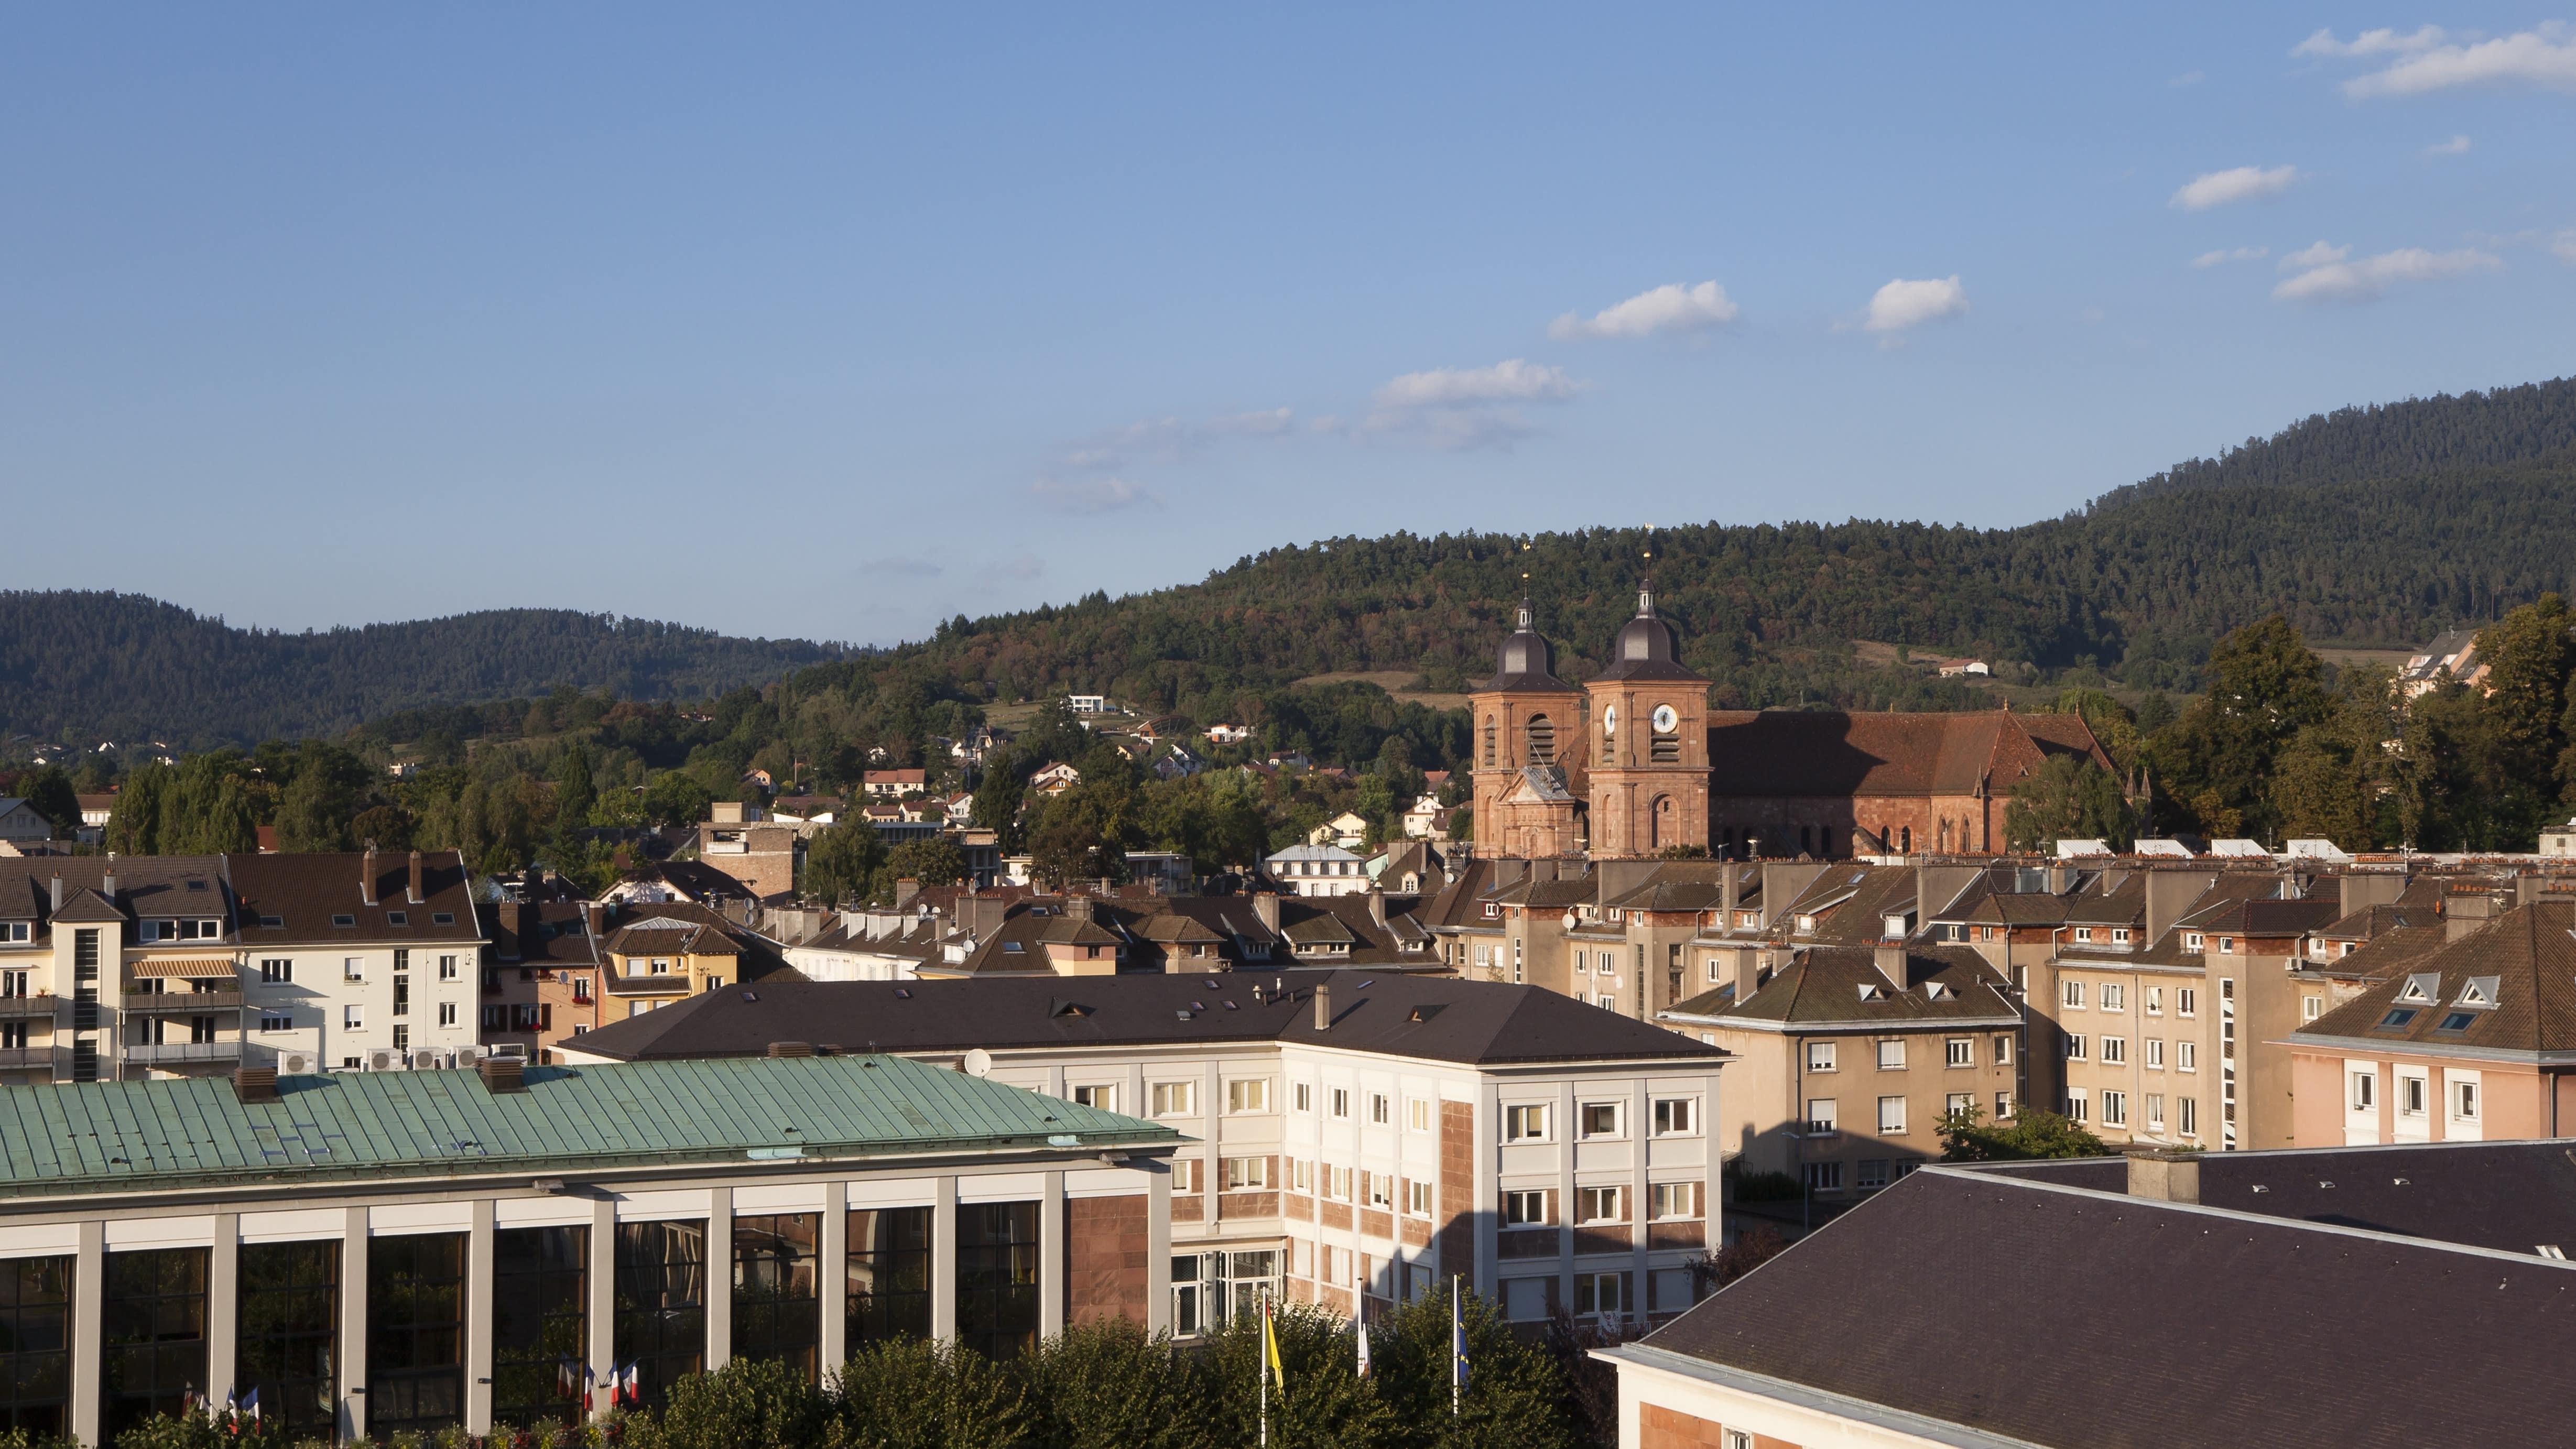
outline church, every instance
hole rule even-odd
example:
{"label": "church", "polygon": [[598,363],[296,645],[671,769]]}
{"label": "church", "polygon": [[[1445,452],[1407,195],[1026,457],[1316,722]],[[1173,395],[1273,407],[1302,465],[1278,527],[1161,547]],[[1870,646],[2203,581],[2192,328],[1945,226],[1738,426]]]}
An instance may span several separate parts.
{"label": "church", "polygon": [[1470,692],[1474,718],[1473,821],[1480,854],[1516,857],[1648,858],[1685,846],[1733,859],[1911,854],[1995,854],[2005,849],[2004,813],[2014,787],[2053,754],[2078,754],[2110,770],[2111,762],[2080,717],[1999,710],[1955,713],[1711,711],[1707,680],[1680,663],[1678,633],[1657,615],[1650,582],[1613,642],[1608,665],[1578,687],[1556,677],[1553,645],[1537,630],[1533,605],[1521,602],[1514,631],[1500,647],[1496,674]]}

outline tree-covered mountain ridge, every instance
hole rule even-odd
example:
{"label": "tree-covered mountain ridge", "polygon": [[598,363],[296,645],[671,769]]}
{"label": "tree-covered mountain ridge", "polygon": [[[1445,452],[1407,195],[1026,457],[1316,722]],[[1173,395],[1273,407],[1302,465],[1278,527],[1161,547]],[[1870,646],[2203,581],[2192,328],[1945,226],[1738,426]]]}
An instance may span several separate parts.
{"label": "tree-covered mountain ridge", "polygon": [[395,711],[533,696],[562,685],[643,700],[700,698],[793,676],[793,696],[908,717],[941,698],[969,706],[1093,690],[1140,708],[1224,717],[1240,695],[1335,671],[1408,670],[1447,690],[1484,676],[1518,597],[1533,598],[1569,680],[1593,673],[1646,571],[1721,706],[1963,707],[1986,697],[1916,669],[1865,662],[1852,646],[1862,639],[1990,659],[2008,679],[2191,690],[2217,637],[2278,612],[2316,643],[2399,647],[2576,584],[2576,378],[2327,413],[2123,488],[2056,519],[1998,529],[1871,521],[1335,538],[1251,555],[1192,584],[942,624],[926,641],[862,652],[560,611],[505,610],[296,636],[246,631],[135,595],[0,593],[0,729],[47,738],[74,731],[184,745],[330,733]]}

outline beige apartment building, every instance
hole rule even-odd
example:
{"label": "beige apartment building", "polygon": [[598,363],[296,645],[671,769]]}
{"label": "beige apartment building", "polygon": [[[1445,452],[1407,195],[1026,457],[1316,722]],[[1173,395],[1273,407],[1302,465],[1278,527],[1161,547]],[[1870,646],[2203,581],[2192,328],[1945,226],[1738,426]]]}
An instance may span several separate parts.
{"label": "beige apartment building", "polygon": [[1698,1040],[1524,986],[1339,968],[907,982],[782,983],[718,992],[589,1034],[569,1048],[569,1060],[683,1060],[831,1050],[892,1052],[1173,1127],[1186,1136],[1171,1171],[1171,1322],[1181,1334],[1200,1332],[1270,1293],[1348,1313],[1417,1297],[1453,1273],[1533,1323],[1563,1311],[1626,1325],[1659,1321],[1693,1302],[1690,1262],[1708,1247],[1720,1150],[1710,1139],[1726,1052]]}

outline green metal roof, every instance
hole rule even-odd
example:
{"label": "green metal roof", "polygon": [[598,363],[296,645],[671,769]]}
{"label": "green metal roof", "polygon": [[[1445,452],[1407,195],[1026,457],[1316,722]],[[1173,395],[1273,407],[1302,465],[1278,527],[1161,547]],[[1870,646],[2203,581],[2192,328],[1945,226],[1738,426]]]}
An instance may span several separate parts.
{"label": "green metal roof", "polygon": [[466,1069],[280,1077],[277,1102],[242,1104],[229,1077],[0,1088],[0,1190],[11,1195],[130,1191],[509,1172],[560,1174],[607,1168],[1045,1147],[1096,1149],[1178,1143],[1183,1138],[1169,1128],[894,1056],[674,1061],[525,1069],[525,1092],[493,1095]]}

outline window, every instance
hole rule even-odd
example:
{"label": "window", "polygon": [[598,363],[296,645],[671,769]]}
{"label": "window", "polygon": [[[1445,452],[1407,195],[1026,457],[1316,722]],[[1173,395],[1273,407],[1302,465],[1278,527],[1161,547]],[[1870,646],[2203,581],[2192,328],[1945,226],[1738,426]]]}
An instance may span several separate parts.
{"label": "window", "polygon": [[2233,937],[2222,937],[2220,941],[2220,953],[2233,955]]}
{"label": "window", "polygon": [[2144,1009],[2147,1015],[2161,1015],[2163,1010],[2164,987],[2150,987],[2145,990]]}
{"label": "window", "polygon": [[1880,1040],[1876,1045],[1877,1066],[1879,1070],[1902,1070],[1906,1063],[1905,1044],[1902,1039]]}
{"label": "window", "polygon": [[260,1018],[259,1030],[264,1033],[289,1031],[293,1029],[292,1015],[282,1014],[269,1014],[263,1013]]}
{"label": "window", "polygon": [[2065,1115],[2077,1123],[2085,1123],[2091,1121],[2089,1095],[2085,1089],[2071,1088],[2066,1092],[2067,1104]]}
{"label": "window", "polygon": [[2007,1034],[1997,1034],[1992,1040],[1994,1063],[1999,1066],[2010,1066],[2014,1060],[2013,1051],[2014,1038]]}
{"label": "window", "polygon": [[235,1384],[245,1393],[257,1392],[263,1420],[296,1437],[333,1435],[339,1398],[336,1369],[340,1309],[339,1240],[243,1244],[238,1251],[238,1304]]}
{"label": "window", "polygon": [[1171,1160],[1172,1193],[1188,1195],[1200,1192],[1203,1185],[1200,1160],[1195,1158],[1175,1158]]}
{"label": "window", "polygon": [[1503,1195],[1504,1222],[1506,1226],[1541,1226],[1547,1223],[1544,1190],[1507,1191]]}
{"label": "window", "polygon": [[1303,1193],[1312,1193],[1314,1186],[1314,1164],[1308,1160],[1290,1159],[1287,1165],[1289,1191]]}
{"label": "window", "polygon": [[1577,1224],[1627,1222],[1625,1188],[1617,1186],[1580,1187],[1576,1190]]}
{"label": "window", "polygon": [[1974,1093],[1956,1092],[1945,1095],[1945,1115],[1970,1111],[1974,1109]]}
{"label": "window", "polygon": [[2177,1098],[2177,1104],[2179,1115],[2178,1128],[2183,1135],[2197,1135],[2196,1112],[2196,1099],[2188,1096]]}
{"label": "window", "polygon": [[1662,1136],[1680,1136],[1694,1134],[1696,1099],[1667,1099],[1655,1101],[1655,1135]]}
{"label": "window", "polygon": [[2125,1126],[2127,1122],[2127,1093],[2116,1090],[2105,1090],[2101,1095],[2101,1121],[2106,1126]]}
{"label": "window", "polygon": [[1118,1089],[1115,1084],[1073,1086],[1071,1100],[1077,1105],[1107,1112],[1117,1112]]}
{"label": "window", "polygon": [[1581,1134],[1585,1139],[1622,1136],[1620,1106],[1616,1103],[1584,1103],[1579,1110]]}
{"label": "window", "polygon": [[2322,1014],[2324,1000],[2322,996],[2309,995],[2302,997],[2301,1018],[2303,1022],[2314,1021]]}
{"label": "window", "polygon": [[1350,1092],[1346,1089],[1336,1088],[1330,1091],[1330,1113],[1333,1117],[1347,1119],[1351,1114]]}
{"label": "window", "polygon": [[2452,1084],[2452,1115],[2461,1119],[2475,1119],[2478,1115],[2478,1097],[2479,1083],[2471,1081],[2457,1081]]}
{"label": "window", "polygon": [[2116,1065],[2126,1063],[2126,1038],[2105,1036],[2100,1039],[2101,1054],[2099,1060],[2108,1065]]}
{"label": "window", "polygon": [[1998,1091],[1994,1097],[1994,1119],[1999,1121],[2011,1118],[2013,1114],[2011,1093],[2007,1091]]}
{"label": "window", "polygon": [[1195,1098],[1196,1083],[1184,1081],[1154,1083],[1151,1087],[1151,1114],[1155,1117],[1188,1117],[1196,1115]]}
{"label": "window", "polygon": [[438,1006],[438,1025],[443,1028],[452,1028],[458,1024],[458,1005],[453,1002],[440,1002]]}
{"label": "window", "polygon": [[1578,1274],[1576,1278],[1576,1311],[1579,1316],[1621,1317],[1625,1312],[1625,1287],[1628,1276],[1622,1272]]}
{"label": "window", "polygon": [[2402,1075],[2398,1078],[2399,1094],[2398,1110],[2402,1115],[2419,1116],[2426,1114],[2427,1082],[2422,1076]]}
{"label": "window", "polygon": [[1220,1162],[1225,1191],[1261,1190],[1269,1187],[1268,1157],[1227,1157]]}
{"label": "window", "polygon": [[1392,1206],[1392,1179],[1388,1174],[1363,1172],[1362,1177],[1366,1187],[1364,1195],[1368,1206],[1382,1208]]}
{"label": "window", "polygon": [[1948,1038],[1945,1043],[1945,1058],[1946,1066],[1954,1068],[1973,1066],[1973,1040],[1969,1038]]}
{"label": "window", "polygon": [[264,984],[286,984],[293,982],[293,964],[291,959],[263,959],[260,964],[261,980]]}
{"label": "window", "polygon": [[347,1030],[356,1030],[363,1029],[363,1007],[355,1004],[344,1005],[343,1018],[343,1028]]}
{"label": "window", "polygon": [[1882,1135],[1903,1135],[1906,1130],[1906,1110],[1907,1098],[1901,1095],[1878,1097],[1877,1108],[1878,1132]]}
{"label": "window", "polygon": [[[100,1439],[109,1443],[154,1414],[183,1414],[206,1386],[209,1248],[194,1247],[106,1253],[103,1261],[104,1415]],[[15,1286],[21,1321],[13,1326],[21,1335],[30,1328],[24,1310],[46,1295],[30,1292],[25,1275],[49,1262],[62,1264],[63,1286],[69,1288],[71,1262],[61,1259],[24,1259],[7,1265],[22,1275]],[[63,1328],[50,1326],[54,1343],[67,1342]],[[21,1360],[20,1372],[39,1367]],[[68,1381],[68,1367],[56,1371]]]}
{"label": "window", "polygon": [[2368,1111],[2375,1109],[2377,1076],[2375,1070],[2351,1073],[2351,1109],[2357,1111]]}
{"label": "window", "polygon": [[451,955],[443,955],[438,958],[438,979],[442,981],[453,981],[459,978],[458,957]]}
{"label": "window", "polygon": [[2142,1046],[2144,1050],[2144,1065],[2150,1069],[2162,1070],[2165,1065],[2165,1040],[2157,1038],[2142,1039]]}
{"label": "window", "polygon": [[1862,1189],[1884,1188],[1889,1180],[1889,1159],[1860,1159],[1855,1185]]}
{"label": "window", "polygon": [[[960,1343],[992,1359],[1011,1358],[1037,1347],[1040,1312],[1038,1206],[1036,1202],[968,1203],[957,1208],[955,1263],[957,1337]],[[1273,1259],[1276,1254],[1241,1255]]]}
{"label": "window", "polygon": [[2176,1042],[2176,1061],[2177,1069],[2184,1072],[2196,1072],[2197,1043],[2185,1040]]}
{"label": "window", "polygon": [[1231,1080],[1227,1084],[1227,1111],[1229,1115],[1260,1114],[1270,1112],[1270,1081],[1265,1078]]}
{"label": "window", "polygon": [[1831,1072],[1836,1070],[1836,1043],[1823,1041],[1808,1043],[1806,1053],[1808,1072]]}
{"label": "window", "polygon": [[2176,988],[2176,1011],[2179,1016],[2190,1017],[2196,1015],[2196,988]]}
{"label": "window", "polygon": [[2127,928],[2113,928],[2111,934],[2113,944],[2128,944],[2131,940],[2131,930]]}
{"label": "window", "polygon": [[2378,1029],[2390,1030],[2402,1029],[2411,1024],[2419,1013],[2417,1008],[2395,1008],[2386,1013],[2378,1024]]}
{"label": "window", "polygon": [[2463,1032],[2476,1020],[2475,1012],[2457,1011],[2446,1015],[2435,1030],[2445,1032]]}
{"label": "window", "polygon": [[1407,1191],[1407,1211],[1411,1216],[1428,1218],[1432,1212],[1432,1187],[1429,1182],[1421,1180],[1409,1180],[1406,1185]]}
{"label": "window", "polygon": [[1385,1093],[1371,1093],[1369,1103],[1369,1120],[1371,1124],[1381,1126],[1390,1125],[1392,1119],[1391,1098]]}
{"label": "window", "polygon": [[12,943],[25,943],[31,941],[32,922],[23,920],[0,922],[0,941]]}
{"label": "window", "polygon": [[391,1015],[398,1017],[409,1015],[410,999],[410,982],[408,974],[398,973],[392,977],[393,993]]}
{"label": "window", "polygon": [[1692,1219],[1700,1216],[1699,1183],[1657,1183],[1650,1186],[1650,1212],[1653,1219],[1658,1221]]}
{"label": "window", "polygon": [[1806,1116],[1807,1132],[1811,1135],[1827,1135],[1837,1131],[1836,1099],[1808,1099]]}
{"label": "window", "polygon": [[1545,1105],[1519,1105],[1505,1108],[1506,1141],[1545,1141],[1549,1134],[1549,1108]]}
{"label": "window", "polygon": [[463,1418],[466,1234],[460,1233],[379,1236],[370,1242],[367,1260],[367,1423],[370,1434],[388,1440],[397,1433],[426,1433],[457,1424]]}
{"label": "window", "polygon": [[2087,1038],[2083,1034],[2067,1033],[2063,1035],[2063,1055],[2066,1060],[2073,1061],[2087,1060],[2089,1051]]}
{"label": "window", "polygon": [[1806,1186],[1815,1191],[1840,1191],[1843,1186],[1843,1164],[1838,1161],[1825,1162],[1809,1162],[1804,1165]]}
{"label": "window", "polygon": [[2115,983],[2104,983],[2099,986],[2098,999],[2100,1009],[2107,1011],[2119,1011],[2124,1009],[2125,994],[2123,985]]}
{"label": "window", "polygon": [[2185,944],[2186,950],[2196,952],[2205,950],[2205,936],[2201,933],[2187,933]]}
{"label": "window", "polygon": [[2067,980],[2062,985],[2062,1004],[2067,1009],[2085,1009],[2086,988],[2083,982],[2075,980]]}
{"label": "window", "polygon": [[2147,1124],[2150,1129],[2161,1130],[2166,1125],[2165,1098],[2162,1094],[2146,1094],[2144,1102]]}
{"label": "window", "polygon": [[365,978],[363,957],[346,957],[344,961],[344,982],[363,982]]}
{"label": "window", "polygon": [[1291,1095],[1292,1110],[1302,1113],[1313,1111],[1312,1092],[1312,1084],[1299,1082],[1292,1084]]}
{"label": "window", "polygon": [[2090,943],[2093,939],[2093,930],[2089,927],[2076,927],[2073,932],[2074,940],[2080,943]]}

